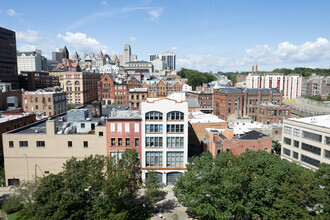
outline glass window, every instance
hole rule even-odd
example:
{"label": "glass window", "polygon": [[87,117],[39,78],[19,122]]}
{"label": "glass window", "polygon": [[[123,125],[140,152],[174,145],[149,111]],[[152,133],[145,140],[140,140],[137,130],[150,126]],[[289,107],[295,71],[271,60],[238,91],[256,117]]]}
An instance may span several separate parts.
{"label": "glass window", "polygon": [[111,138],[111,147],[115,147],[115,138]]}
{"label": "glass window", "polygon": [[319,167],[320,165],[320,161],[312,158],[305,155],[301,154],[301,158],[300,160],[316,167]]}
{"label": "glass window", "polygon": [[139,138],[135,138],[135,147],[139,147]]}
{"label": "glass window", "polygon": [[163,138],[161,137],[146,137],[146,147],[162,147],[163,145]]}
{"label": "glass window", "polygon": [[146,124],[146,132],[149,133],[159,133],[163,132],[163,125],[159,124]]}
{"label": "glass window", "polygon": [[163,152],[146,152],[146,166],[153,167],[159,167],[163,166]]}
{"label": "glass window", "polygon": [[321,148],[313,146],[314,145],[305,144],[307,143],[302,143],[302,149],[318,155],[321,155]]}
{"label": "glass window", "polygon": [[294,134],[293,132],[294,136],[300,137],[300,130],[295,128],[294,129]]}
{"label": "glass window", "polygon": [[126,133],[130,133],[130,124],[129,123],[125,123],[125,131]]}
{"label": "glass window", "polygon": [[292,128],[287,126],[284,126],[284,133],[289,134],[291,135],[292,133]]}
{"label": "glass window", "polygon": [[85,128],[85,123],[81,123],[81,128]]}
{"label": "glass window", "polygon": [[22,147],[28,147],[28,141],[19,141],[19,146]]}
{"label": "glass window", "polygon": [[9,141],[9,148],[13,148],[14,146],[14,142],[13,141]]}
{"label": "glass window", "polygon": [[137,134],[139,131],[139,123],[135,123],[134,130]]}
{"label": "glass window", "polygon": [[167,155],[167,167],[183,167],[183,152],[168,152]]}
{"label": "glass window", "polygon": [[182,112],[175,111],[167,113],[167,120],[184,120],[184,113]]}
{"label": "glass window", "polygon": [[299,155],[298,153],[293,151],[293,158],[298,159]]}
{"label": "glass window", "polygon": [[99,137],[103,137],[103,132],[99,132]]}
{"label": "glass window", "polygon": [[325,143],[326,145],[330,145],[330,137],[325,137]]}
{"label": "glass window", "polygon": [[122,138],[118,138],[118,146],[121,147],[122,147]]}
{"label": "glass window", "polygon": [[330,158],[330,151],[329,150],[325,150],[324,148],[324,157],[329,158]]}
{"label": "glass window", "polygon": [[167,125],[167,132],[174,132],[179,133],[184,132],[184,125],[182,124],[170,124],[172,125]]}
{"label": "glass window", "polygon": [[72,147],[72,141],[68,141],[68,146],[69,148]]}
{"label": "glass window", "polygon": [[284,143],[291,146],[291,139],[289,138],[284,137]]}
{"label": "glass window", "polygon": [[154,111],[152,112],[147,112],[145,115],[145,119],[148,120],[162,120],[163,118],[163,113]]}
{"label": "glass window", "polygon": [[299,141],[294,140],[294,147],[295,147],[299,148]]}
{"label": "glass window", "polygon": [[128,147],[130,146],[130,138],[125,138],[125,146]]}
{"label": "glass window", "polygon": [[115,123],[111,123],[110,126],[111,133],[114,133],[115,131]]}
{"label": "glass window", "polygon": [[117,125],[117,129],[118,133],[122,133],[122,123],[118,123]]}
{"label": "glass window", "polygon": [[184,147],[184,137],[167,137],[167,147]]}
{"label": "glass window", "polygon": [[289,149],[285,148],[283,148],[283,153],[288,156],[292,155],[291,154],[291,151]]}
{"label": "glass window", "polygon": [[88,141],[84,141],[83,144],[84,148],[88,148]]}
{"label": "glass window", "polygon": [[322,136],[317,134],[305,131],[302,132],[302,137],[306,139],[313,140],[311,141],[321,142],[322,140]]}
{"label": "glass window", "polygon": [[45,141],[36,141],[36,146],[39,147],[45,147]]}

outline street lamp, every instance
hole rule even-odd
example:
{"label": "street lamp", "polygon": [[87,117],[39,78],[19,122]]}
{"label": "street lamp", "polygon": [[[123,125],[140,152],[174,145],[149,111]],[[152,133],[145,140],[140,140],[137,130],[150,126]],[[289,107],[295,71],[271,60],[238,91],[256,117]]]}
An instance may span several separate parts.
{"label": "street lamp", "polygon": [[28,156],[25,154],[21,155],[24,156],[26,159],[26,165],[27,177],[27,181],[29,181],[29,177],[28,166]]}

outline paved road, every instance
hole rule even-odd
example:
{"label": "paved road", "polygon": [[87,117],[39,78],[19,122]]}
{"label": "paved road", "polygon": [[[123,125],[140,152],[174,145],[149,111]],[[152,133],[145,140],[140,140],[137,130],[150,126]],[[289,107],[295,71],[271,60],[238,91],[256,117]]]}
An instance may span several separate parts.
{"label": "paved road", "polygon": [[190,219],[186,212],[187,208],[182,206],[177,202],[177,198],[174,195],[173,190],[173,186],[166,186],[163,190],[167,192],[167,194],[164,200],[159,201],[156,205],[158,210],[162,211],[161,212],[154,215],[151,219],[152,220],[156,220],[163,219],[159,216],[164,216],[166,220],[186,220]]}

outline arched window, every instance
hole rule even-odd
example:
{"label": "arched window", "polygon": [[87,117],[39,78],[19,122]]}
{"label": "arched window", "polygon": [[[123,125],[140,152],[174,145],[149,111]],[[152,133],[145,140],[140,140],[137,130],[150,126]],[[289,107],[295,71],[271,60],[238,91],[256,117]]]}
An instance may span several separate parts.
{"label": "arched window", "polygon": [[184,113],[182,112],[177,111],[173,111],[168,113],[167,114],[167,120],[184,120]]}
{"label": "arched window", "polygon": [[72,85],[71,81],[67,81],[66,84],[67,85]]}
{"label": "arched window", "polygon": [[145,115],[145,119],[148,120],[163,120],[163,113],[157,111],[153,111],[151,112],[147,112]]}
{"label": "arched window", "polygon": [[79,81],[75,81],[75,85],[80,85],[80,82]]}

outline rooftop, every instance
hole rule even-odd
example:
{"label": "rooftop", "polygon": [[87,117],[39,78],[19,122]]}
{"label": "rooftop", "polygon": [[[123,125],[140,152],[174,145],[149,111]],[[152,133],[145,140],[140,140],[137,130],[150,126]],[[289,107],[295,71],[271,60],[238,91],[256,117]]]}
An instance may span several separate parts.
{"label": "rooftop", "polygon": [[218,93],[233,94],[243,94],[244,92],[245,91],[250,94],[254,94],[259,93],[259,90],[262,93],[270,93],[272,90],[272,93],[280,93],[280,91],[278,89],[274,88],[257,88],[253,89],[247,88],[221,88],[223,89],[219,89]]}
{"label": "rooftop", "polygon": [[30,114],[27,113],[23,115],[12,115],[0,116],[0,124],[8,121],[14,120],[19,118],[24,117]]}
{"label": "rooftop", "polygon": [[323,115],[319,116],[308,117],[300,118],[291,118],[285,119],[289,121],[294,121],[301,122],[306,124],[313,125],[319,127],[321,127],[330,128],[330,115]]}
{"label": "rooftop", "polygon": [[188,104],[188,108],[200,108],[200,106],[196,98],[187,98]]}
{"label": "rooftop", "polygon": [[218,117],[212,114],[206,114],[202,112],[193,112],[191,113],[192,117],[191,119],[188,119],[191,124],[204,123],[225,123],[226,121],[221,119]]}
{"label": "rooftop", "polygon": [[146,88],[133,88],[128,90],[130,91],[128,92],[146,92],[149,90]]}
{"label": "rooftop", "polygon": [[269,137],[269,136],[257,131],[253,130],[251,131],[249,131],[242,134],[236,135],[235,135],[238,139],[245,140],[254,140],[259,139],[265,137]]}

